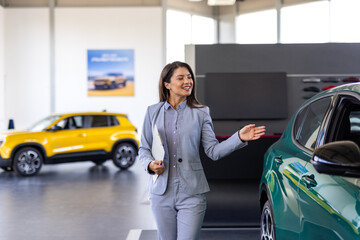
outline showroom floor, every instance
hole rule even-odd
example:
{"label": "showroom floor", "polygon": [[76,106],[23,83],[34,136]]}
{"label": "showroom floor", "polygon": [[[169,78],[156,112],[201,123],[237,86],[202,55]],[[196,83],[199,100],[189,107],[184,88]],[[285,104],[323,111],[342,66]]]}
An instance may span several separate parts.
{"label": "showroom floor", "polygon": [[[0,171],[0,239],[11,240],[42,240],[55,239],[96,240],[100,239],[111,240],[157,240],[154,222],[147,197],[146,190],[147,177],[143,170],[138,162],[127,171],[120,171],[109,161],[102,166],[95,166],[90,162],[53,165],[45,165],[37,176],[25,178],[19,177],[13,173]],[[210,183],[212,190],[208,196],[208,209],[200,239],[245,239],[250,240],[259,238],[258,213],[249,211],[249,206],[256,209],[258,203],[254,201],[244,201],[244,190],[248,184],[239,183],[231,190],[228,183]],[[256,199],[256,185],[250,190],[251,198]],[[226,197],[229,193],[233,194],[233,203],[229,203]],[[217,200],[225,203],[220,207],[216,207]],[[232,216],[237,210],[239,214]],[[243,215],[244,209],[248,209]],[[220,190],[224,191],[221,195]]]}

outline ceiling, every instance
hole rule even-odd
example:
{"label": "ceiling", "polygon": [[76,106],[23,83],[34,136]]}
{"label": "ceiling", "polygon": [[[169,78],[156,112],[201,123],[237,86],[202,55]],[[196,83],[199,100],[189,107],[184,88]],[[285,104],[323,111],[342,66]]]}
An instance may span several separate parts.
{"label": "ceiling", "polygon": [[5,7],[42,7],[49,6],[50,2],[54,1],[56,6],[67,6],[72,7],[79,6],[83,7],[94,6],[160,6],[163,0],[0,0],[0,4]]}
{"label": "ceiling", "polygon": [[[161,6],[163,1],[164,0],[0,0],[0,5],[7,7],[42,7],[49,6],[49,2],[54,1],[56,6],[67,6],[71,7],[78,6],[86,7],[91,6]],[[165,0],[168,2],[176,2],[186,4],[190,3],[193,4],[198,4],[202,2],[201,4],[206,4],[207,0]],[[235,0],[239,2],[246,0]],[[269,0],[272,1],[274,0]]]}

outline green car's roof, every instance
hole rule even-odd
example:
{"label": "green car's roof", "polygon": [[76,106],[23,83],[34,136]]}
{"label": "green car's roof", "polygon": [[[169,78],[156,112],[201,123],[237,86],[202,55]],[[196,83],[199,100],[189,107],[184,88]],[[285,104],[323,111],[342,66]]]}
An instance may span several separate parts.
{"label": "green car's roof", "polygon": [[325,94],[340,92],[347,91],[347,92],[349,91],[360,94],[360,82],[358,83],[351,83],[338,86],[319,93],[314,96],[307,101],[305,103],[322,96],[323,95],[327,95]]}
{"label": "green car's roof", "polygon": [[351,83],[347,84],[341,85],[340,86],[327,90],[327,92],[345,91],[351,91],[355,92],[360,93],[360,83]]}

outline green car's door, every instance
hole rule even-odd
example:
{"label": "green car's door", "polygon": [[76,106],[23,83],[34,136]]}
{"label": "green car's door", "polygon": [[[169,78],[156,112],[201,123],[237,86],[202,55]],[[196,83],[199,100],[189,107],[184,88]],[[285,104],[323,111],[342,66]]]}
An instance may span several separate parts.
{"label": "green car's door", "polygon": [[[299,184],[303,175],[307,173],[306,164],[310,161],[312,153],[312,149],[314,149],[318,133],[322,122],[331,102],[331,95],[316,101],[312,102],[300,109],[294,120],[293,127],[286,130],[281,140],[272,146],[267,157],[272,161],[265,162],[274,162],[272,169],[272,173],[275,177],[268,177],[268,184],[272,193],[272,197],[276,227],[276,239],[298,239],[301,232],[299,205],[298,197],[299,191]],[[269,168],[267,165],[265,169]]]}
{"label": "green car's door", "polygon": [[[292,135],[293,133],[293,141],[298,148],[299,152],[293,156],[297,159],[296,164],[298,170],[297,197],[297,202],[298,206],[302,204],[301,201],[301,195],[303,195],[304,187],[304,181],[309,182],[310,185],[316,181],[313,179],[313,175],[310,174],[306,168],[307,165],[310,161],[312,153],[315,148],[317,138],[321,127],[327,112],[328,112],[332,100],[332,96],[326,96],[322,98],[311,102],[300,110],[295,120]],[[299,235],[300,239],[304,239],[301,237],[303,230],[303,223],[301,222],[302,216],[301,208],[299,208],[298,224],[299,226]]]}
{"label": "green car's door", "polygon": [[[300,220],[301,228],[300,239],[324,239],[328,240],[337,239],[360,239],[360,179],[354,178],[348,178],[317,173],[310,161],[305,166],[306,170],[299,183],[299,205],[301,217]],[[340,140],[360,140],[360,102],[353,99],[347,103],[345,96],[339,98],[336,108],[327,126],[324,126],[326,135],[323,142],[330,142]],[[321,135],[317,140],[322,142]]]}

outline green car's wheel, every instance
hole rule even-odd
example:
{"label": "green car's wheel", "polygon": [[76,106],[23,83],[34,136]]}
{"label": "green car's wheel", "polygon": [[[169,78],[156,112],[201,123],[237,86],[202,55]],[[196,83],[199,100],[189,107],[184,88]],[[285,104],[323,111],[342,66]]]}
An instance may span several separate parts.
{"label": "green car's wheel", "polygon": [[19,149],[16,153],[13,162],[13,168],[15,172],[19,175],[24,176],[32,176],[38,173],[41,168],[43,161],[43,157],[39,150],[36,149],[32,147],[26,147]]}
{"label": "green car's wheel", "polygon": [[122,169],[126,169],[133,165],[135,161],[136,155],[137,155],[135,147],[132,144],[128,143],[119,143],[121,144],[117,145],[113,154],[113,158],[112,159],[114,163],[118,168]]}
{"label": "green car's wheel", "polygon": [[261,240],[274,240],[276,239],[274,222],[274,218],[273,211],[271,205],[269,201],[266,201],[266,202],[263,207],[261,217]]}

